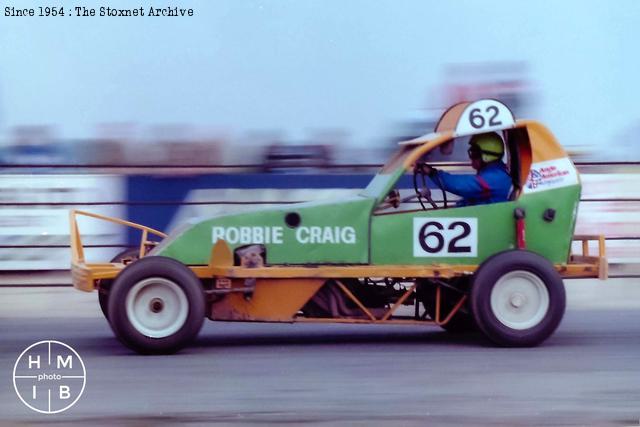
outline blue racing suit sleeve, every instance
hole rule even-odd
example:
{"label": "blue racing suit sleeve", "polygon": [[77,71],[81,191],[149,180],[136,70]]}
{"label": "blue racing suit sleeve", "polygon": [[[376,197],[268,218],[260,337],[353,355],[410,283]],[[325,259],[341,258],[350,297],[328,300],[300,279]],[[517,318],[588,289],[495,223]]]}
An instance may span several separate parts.
{"label": "blue racing suit sleeve", "polygon": [[445,190],[462,197],[457,206],[464,206],[508,201],[512,184],[511,179],[505,165],[500,162],[494,162],[486,165],[475,175],[462,175],[452,174],[442,171],[437,171],[436,181],[439,178]]}
{"label": "blue racing suit sleeve", "polygon": [[480,199],[486,194],[486,190],[478,179],[476,175],[461,175],[453,174],[443,171],[438,170],[437,174],[440,179],[445,190],[449,192],[460,196],[465,199]]}

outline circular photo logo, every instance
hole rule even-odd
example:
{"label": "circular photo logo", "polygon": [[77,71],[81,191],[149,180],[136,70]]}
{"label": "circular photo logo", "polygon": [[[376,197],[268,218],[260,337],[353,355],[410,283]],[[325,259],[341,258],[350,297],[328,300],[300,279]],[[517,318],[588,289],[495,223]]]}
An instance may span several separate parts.
{"label": "circular photo logo", "polygon": [[31,345],[22,352],[15,363],[13,373],[13,382],[16,393],[22,402],[31,409],[37,412],[45,414],[54,414],[63,412],[73,406],[80,398],[84,390],[86,382],[86,372],[84,364],[78,353],[70,346],[58,341],[48,340],[50,341],[41,341]]}

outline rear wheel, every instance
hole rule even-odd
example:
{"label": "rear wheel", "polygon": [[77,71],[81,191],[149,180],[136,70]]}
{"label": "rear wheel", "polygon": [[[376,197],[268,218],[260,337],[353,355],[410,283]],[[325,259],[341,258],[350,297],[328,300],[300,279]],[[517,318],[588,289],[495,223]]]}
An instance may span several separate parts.
{"label": "rear wheel", "polygon": [[[108,303],[110,290],[113,280],[101,280],[98,287],[98,301],[103,314],[107,320],[109,319],[108,314]],[[139,258],[139,249],[126,249],[111,259],[110,263],[133,262]]]}
{"label": "rear wheel", "polygon": [[479,328],[487,337],[498,345],[514,347],[534,346],[545,340],[555,331],[563,317],[566,304],[565,290],[562,279],[551,263],[546,259],[534,253],[520,250],[514,250],[497,254],[485,261],[476,272],[473,278],[471,293],[471,307],[474,318]]}
{"label": "rear wheel", "polygon": [[200,281],[188,267],[173,259],[162,257],[152,256],[141,259],[125,268],[116,279],[112,287],[109,300],[109,319],[116,336],[127,346],[140,353],[172,353],[181,349],[194,339],[201,327],[205,316],[205,300]]}

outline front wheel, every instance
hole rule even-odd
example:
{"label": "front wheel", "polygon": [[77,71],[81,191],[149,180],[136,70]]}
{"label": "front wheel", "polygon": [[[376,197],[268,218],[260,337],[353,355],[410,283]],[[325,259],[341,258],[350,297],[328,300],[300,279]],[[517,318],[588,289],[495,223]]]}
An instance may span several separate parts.
{"label": "front wheel", "polygon": [[549,261],[537,254],[521,250],[513,250],[497,254],[486,260],[474,274],[471,291],[471,309],[477,326],[489,339],[499,345],[511,347],[522,347],[535,346],[549,337],[557,328],[564,315],[566,303],[565,289],[561,277]]}
{"label": "front wheel", "polygon": [[127,346],[141,353],[172,353],[181,349],[194,339],[201,327],[205,316],[205,300],[200,281],[191,270],[176,260],[164,257],[150,256],[139,260],[126,267],[114,281],[109,297],[108,312],[112,327],[117,337]]}

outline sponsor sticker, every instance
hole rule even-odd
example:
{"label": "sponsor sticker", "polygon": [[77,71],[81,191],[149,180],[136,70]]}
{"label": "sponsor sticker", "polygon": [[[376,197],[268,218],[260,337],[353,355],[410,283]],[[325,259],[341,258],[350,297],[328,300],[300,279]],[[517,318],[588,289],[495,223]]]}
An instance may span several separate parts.
{"label": "sponsor sticker", "polygon": [[523,190],[524,193],[530,193],[564,187],[577,184],[578,180],[577,174],[574,166],[568,158],[562,158],[543,162],[533,163]]}

